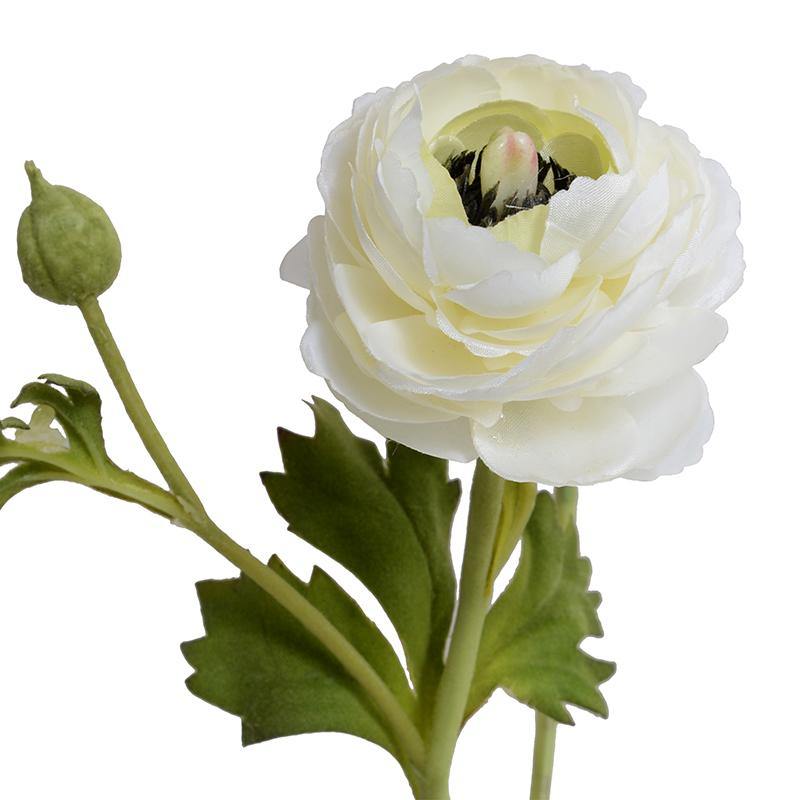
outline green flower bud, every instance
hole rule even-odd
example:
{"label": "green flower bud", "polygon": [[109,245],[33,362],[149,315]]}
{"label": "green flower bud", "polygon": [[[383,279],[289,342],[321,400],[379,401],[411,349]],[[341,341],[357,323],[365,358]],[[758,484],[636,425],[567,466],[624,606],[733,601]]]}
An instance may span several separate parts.
{"label": "green flower bud", "polygon": [[98,296],[111,286],[118,273],[121,260],[121,246],[116,231],[104,210],[89,198],[67,187],[50,185],[31,160],[24,165],[31,184],[32,201],[22,214],[17,233],[18,256],[24,281],[35,294],[58,304],[75,305],[88,298]]}

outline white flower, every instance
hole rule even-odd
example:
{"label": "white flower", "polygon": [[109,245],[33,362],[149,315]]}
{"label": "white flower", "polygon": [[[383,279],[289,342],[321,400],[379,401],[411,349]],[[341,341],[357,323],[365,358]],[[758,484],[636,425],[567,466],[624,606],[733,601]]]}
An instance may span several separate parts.
{"label": "white flower", "polygon": [[722,166],[700,156],[682,132],[638,116],[645,94],[625,76],[571,67],[532,56],[494,61],[471,56],[357,100],[351,117],[331,133],[323,154],[319,185],[327,211],[310,223],[308,236],[292,249],[281,266],[284,278],[310,289],[307,330],[301,346],[306,363],[350,409],[384,435],[424,452],[465,462],[478,456],[506,479],[560,485],[587,484],[619,477],[646,479],[676,472],[699,459],[714,424],[704,383],[693,369],[724,339],[727,324],[714,310],[738,288],[743,272],[738,199]]}

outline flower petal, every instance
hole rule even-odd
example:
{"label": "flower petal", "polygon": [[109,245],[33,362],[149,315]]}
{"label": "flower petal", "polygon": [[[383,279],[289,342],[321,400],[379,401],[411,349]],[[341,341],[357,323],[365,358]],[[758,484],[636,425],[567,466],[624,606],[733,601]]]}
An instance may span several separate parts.
{"label": "flower petal", "polygon": [[447,123],[465,111],[500,98],[500,86],[492,74],[481,66],[475,65],[466,66],[458,63],[444,65],[415,79],[418,88],[423,120],[423,134],[429,143]]}
{"label": "flower petal", "polygon": [[574,249],[582,251],[591,245],[596,238],[605,231],[610,231],[622,208],[634,181],[634,174],[630,172],[623,174],[608,173],[596,179],[578,177],[571,185],[569,190],[556,193],[549,203],[549,213],[540,250],[541,257],[552,263]]}
{"label": "flower petal", "polygon": [[361,369],[356,363],[334,329],[322,313],[315,309],[313,303],[309,309],[309,325],[301,343],[301,352],[309,370],[325,379],[333,391],[373,414],[387,420],[400,420],[412,424],[449,421],[456,416],[414,401],[391,390]]}
{"label": "flower petal", "polygon": [[615,275],[615,271],[637,256],[661,229],[669,209],[669,185],[667,164],[663,164],[660,168],[630,205],[622,217],[602,243],[581,263],[580,275],[603,274],[611,277]]}
{"label": "flower petal", "polygon": [[298,243],[291,248],[284,258],[280,266],[280,277],[284,280],[305,289],[311,289],[310,259],[308,237],[304,236]]}
{"label": "flower petal", "polygon": [[499,242],[488,229],[470,225],[464,221],[454,218],[434,218],[424,220],[425,247],[424,252],[426,272],[434,283],[448,288],[473,285],[503,271],[521,272],[528,271],[539,272],[548,265],[536,254],[522,250],[510,242]]}
{"label": "flower petal", "polygon": [[464,463],[474,460],[477,454],[470,435],[470,426],[466,417],[442,423],[434,423],[412,424],[390,421],[372,416],[348,401],[345,396],[338,397],[350,410],[383,436],[420,452],[442,458]]}
{"label": "flower petal", "polygon": [[444,376],[485,375],[488,371],[484,360],[473,355],[463,346],[447,337],[437,328],[431,326],[425,316],[417,314],[399,319],[389,320],[370,325],[364,333],[364,340],[372,356],[392,369],[414,380],[423,382],[431,378]]}
{"label": "flower petal", "polygon": [[602,380],[588,394],[595,396],[628,395],[642,391],[651,386],[661,384],[675,375],[705,360],[724,339],[728,330],[726,321],[721,316],[705,309],[685,308],[668,308],[662,313],[657,325],[648,330],[639,331],[632,335],[642,339],[644,343],[635,356]]}
{"label": "flower petal", "polygon": [[623,476],[645,478],[655,469],[668,467],[673,473],[695,461],[710,432],[708,421],[709,408],[704,383],[694,371],[688,371],[664,384],[626,398],[585,398],[576,411],[563,411],[546,400],[507,404],[500,421],[489,429],[473,423],[473,438],[478,454],[494,472],[509,480],[557,485],[587,485]]}
{"label": "flower petal", "polygon": [[507,319],[531,314],[559,298],[568,287],[580,264],[578,251],[572,251],[553,264],[548,265],[531,254],[521,254],[535,258],[539,262],[536,267],[523,270],[502,270],[470,287],[454,289],[445,295],[448,299],[479,315],[491,318]]}
{"label": "flower petal", "polygon": [[506,404],[500,421],[489,429],[473,423],[473,440],[478,454],[491,470],[505,479],[520,482],[535,482],[553,485],[578,485],[589,484],[617,477],[630,469],[637,442],[638,429],[635,422],[620,398],[608,399],[591,399],[583,402],[576,411],[562,411],[548,400],[513,403]]}

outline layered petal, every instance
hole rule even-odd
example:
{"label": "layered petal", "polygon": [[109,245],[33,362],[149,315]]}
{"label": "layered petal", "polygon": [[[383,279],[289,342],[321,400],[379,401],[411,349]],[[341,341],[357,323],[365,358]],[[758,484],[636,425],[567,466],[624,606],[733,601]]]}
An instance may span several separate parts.
{"label": "layered petal", "polygon": [[[562,65],[534,56],[493,60],[470,56],[357,100],[351,117],[332,132],[324,149],[319,184],[326,210],[281,263],[282,278],[310,290],[308,326],[301,348],[306,363],[350,409],[380,433],[426,453],[465,461],[479,456],[503,478],[560,485],[593,483],[618,477],[647,479],[676,472],[698,459],[714,424],[704,384],[693,370],[724,339],[728,326],[715,311],[741,284],[744,262],[738,238],[739,201],[722,166],[701,156],[683,132],[639,117],[644,94],[627,76]],[[523,167],[496,144],[514,141],[524,145]],[[485,172],[481,154],[491,141]]]}
{"label": "layered petal", "polygon": [[695,372],[689,370],[665,383],[630,396],[585,399],[576,410],[563,410],[547,400],[507,404],[500,422],[488,429],[473,423],[473,438],[478,454],[495,473],[509,480],[539,482],[552,485],[587,485],[619,477],[656,478],[660,468],[675,473],[698,460],[711,431],[712,423],[705,385]]}

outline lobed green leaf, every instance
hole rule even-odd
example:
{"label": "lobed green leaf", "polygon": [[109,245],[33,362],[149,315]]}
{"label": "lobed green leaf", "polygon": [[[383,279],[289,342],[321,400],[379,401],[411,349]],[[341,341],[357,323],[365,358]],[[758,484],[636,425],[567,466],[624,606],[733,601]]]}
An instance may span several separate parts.
{"label": "lobed green leaf", "polygon": [[[0,478],[0,509],[10,499],[26,488],[57,480],[77,482],[113,497],[137,503],[159,514],[175,519],[175,502],[168,492],[113,463],[106,452],[102,428],[101,401],[98,393],[90,384],[56,374],[47,374],[40,377],[40,382],[32,382],[23,387],[12,406],[32,404],[36,407],[29,424],[13,416],[0,420],[0,466],[15,465]],[[6,436],[3,430],[17,429],[16,439]],[[53,420],[60,424],[66,437],[52,427]]]}
{"label": "lobed green leaf", "polygon": [[554,499],[548,492],[539,492],[533,513],[523,536],[520,563],[514,576],[489,613],[483,635],[467,715],[473,714],[497,688],[501,688],[520,701],[561,723],[572,724],[574,720],[565,705],[572,704],[604,717],[608,714],[607,705],[598,687],[615,673],[615,664],[594,658],[579,648],[584,638],[603,636],[597,612],[601,599],[599,593],[588,590],[592,565],[579,553],[578,532],[573,520],[560,521]]}
{"label": "lobed green leaf", "polygon": [[46,374],[39,377],[46,383],[33,382],[24,386],[10,407],[15,408],[23,404],[33,404],[39,406],[48,406],[54,410],[57,420],[63,427],[70,443],[70,450],[79,452],[97,466],[101,466],[108,460],[102,431],[101,412],[101,401],[98,393],[90,384],[55,374]]}
{"label": "lobed green leaf", "polygon": [[350,570],[378,599],[400,636],[413,682],[423,696],[431,689],[440,668],[454,603],[455,583],[449,545],[450,530],[459,495],[458,483],[447,479],[447,463],[389,442],[386,461],[372,442],[355,437],[332,405],[315,397],[312,407],[317,428],[310,438],[279,429],[279,440],[286,473],[262,473],[262,480],[276,509],[287,520],[290,530]]}
{"label": "lobed green leaf", "polygon": [[[200,582],[197,586],[206,633],[203,638],[183,644],[182,652],[195,671],[186,684],[196,696],[241,718],[243,745],[247,745],[283,736],[322,731],[334,731],[354,735],[376,743],[401,760],[390,733],[373,704],[330,652],[291,615],[253,582],[243,576],[236,579]],[[390,644],[350,597],[322,570],[315,569],[308,584],[298,579],[274,556],[269,565],[296,588],[349,639],[411,713],[415,702],[401,665]]]}
{"label": "lobed green leaf", "polygon": [[460,482],[448,478],[448,460],[431,457],[392,441],[387,441],[387,478],[389,487],[406,512],[424,552],[431,581],[431,625],[427,651],[417,683],[423,712],[430,710],[443,665],[445,644],[451,627],[456,597],[456,578],[453,566],[450,543],[453,520],[461,497]]}

